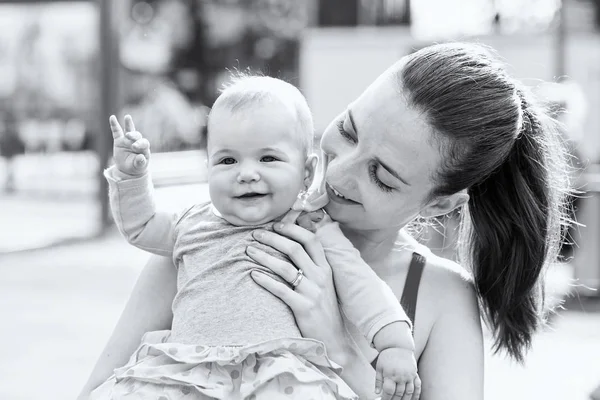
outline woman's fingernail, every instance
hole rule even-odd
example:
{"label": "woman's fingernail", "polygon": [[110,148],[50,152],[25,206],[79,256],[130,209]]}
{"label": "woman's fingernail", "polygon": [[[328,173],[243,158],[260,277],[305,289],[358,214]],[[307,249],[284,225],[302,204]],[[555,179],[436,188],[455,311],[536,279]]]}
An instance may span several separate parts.
{"label": "woman's fingernail", "polygon": [[254,254],[256,251],[256,249],[255,248],[251,246],[247,246],[247,248],[246,249],[248,253],[250,253]]}
{"label": "woman's fingernail", "polygon": [[274,225],[274,227],[276,230],[280,230],[283,229],[284,225],[284,223],[278,223]]}
{"label": "woman's fingernail", "polygon": [[253,237],[256,239],[262,239],[263,235],[263,232],[261,231],[254,231],[253,233]]}

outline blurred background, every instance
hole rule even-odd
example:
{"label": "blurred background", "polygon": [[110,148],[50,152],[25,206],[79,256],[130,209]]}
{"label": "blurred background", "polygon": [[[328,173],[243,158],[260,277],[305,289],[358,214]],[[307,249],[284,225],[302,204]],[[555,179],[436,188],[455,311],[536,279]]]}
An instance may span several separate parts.
{"label": "blurred background", "polygon": [[[108,337],[148,256],[124,242],[112,225],[106,197],[107,187],[100,173],[110,162],[111,137],[108,127],[108,115],[131,113],[139,130],[150,139],[153,149],[151,168],[160,207],[176,209],[208,198],[204,166],[206,115],[229,71],[250,69],[287,80],[302,89],[314,113],[317,134],[379,74],[400,57],[430,43],[456,39],[482,42],[496,48],[511,70],[552,106],[573,155],[573,183],[583,194],[573,201],[580,226],[572,229],[562,252],[562,261],[549,271],[546,284],[555,304],[563,303],[551,320],[548,329],[537,336],[525,366],[517,366],[499,355],[486,354],[486,399],[589,399],[600,384],[600,189],[600,47],[600,0],[115,0],[59,1],[0,0],[0,290],[0,342],[4,343],[0,365],[0,399],[73,399],[87,378]],[[436,222],[421,235],[435,251],[452,258],[456,221],[451,217]]]}

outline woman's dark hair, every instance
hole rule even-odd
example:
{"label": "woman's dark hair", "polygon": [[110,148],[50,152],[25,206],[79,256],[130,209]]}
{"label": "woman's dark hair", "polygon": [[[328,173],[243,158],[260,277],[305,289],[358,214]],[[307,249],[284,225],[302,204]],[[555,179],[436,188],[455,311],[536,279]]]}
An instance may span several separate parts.
{"label": "woman's dark hair", "polygon": [[568,186],[564,146],[552,119],[540,108],[525,87],[511,77],[488,49],[480,45],[459,43],[447,43],[424,48],[410,55],[399,72],[399,81],[406,94],[409,104],[424,113],[445,156],[435,177],[437,185],[430,197],[450,195],[466,189],[470,198],[462,213],[459,240],[459,261],[471,269],[483,314],[495,337],[495,352],[505,348],[513,358],[522,362],[526,350],[530,347],[533,334],[544,322],[544,301],[543,274],[547,265],[556,260],[561,238],[561,225],[564,221],[564,201]]}

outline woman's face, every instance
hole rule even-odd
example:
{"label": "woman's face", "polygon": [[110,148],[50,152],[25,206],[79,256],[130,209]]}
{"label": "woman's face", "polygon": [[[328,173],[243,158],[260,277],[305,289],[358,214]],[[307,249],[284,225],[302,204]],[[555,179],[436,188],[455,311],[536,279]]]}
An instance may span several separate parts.
{"label": "woman's face", "polygon": [[[368,89],[326,128],[321,141],[321,148],[330,158],[326,176],[327,188],[330,200],[326,210],[333,218],[348,228],[359,230],[397,230],[413,220],[417,216],[428,212],[432,202],[424,204],[433,186],[432,176],[440,164],[440,152],[423,114],[409,107],[394,76],[399,66],[393,66],[376,80]],[[347,199],[337,197],[336,191]]]}

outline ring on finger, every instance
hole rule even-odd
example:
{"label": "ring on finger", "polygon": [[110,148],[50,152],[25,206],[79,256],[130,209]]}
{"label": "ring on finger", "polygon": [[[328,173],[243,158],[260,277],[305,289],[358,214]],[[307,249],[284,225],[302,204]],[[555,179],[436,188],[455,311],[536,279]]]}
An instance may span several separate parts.
{"label": "ring on finger", "polygon": [[302,269],[298,269],[298,270],[297,274],[295,278],[290,284],[294,290],[295,290],[300,283],[303,279],[304,277],[304,273]]}

